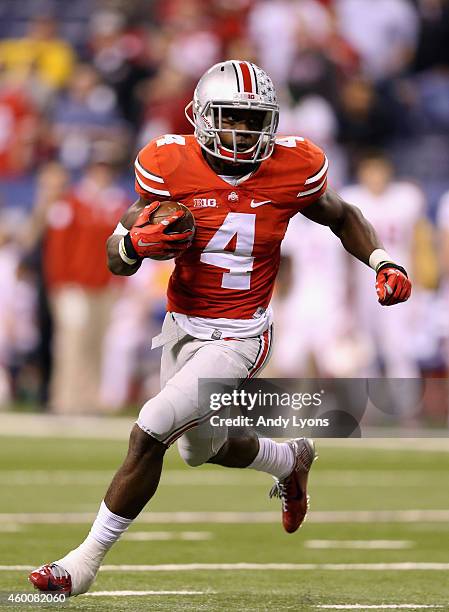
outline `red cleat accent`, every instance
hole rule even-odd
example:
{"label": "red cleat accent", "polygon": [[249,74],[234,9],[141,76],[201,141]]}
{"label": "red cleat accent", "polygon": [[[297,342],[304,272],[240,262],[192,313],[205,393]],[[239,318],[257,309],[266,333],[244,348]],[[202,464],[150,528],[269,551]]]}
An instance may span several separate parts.
{"label": "red cleat accent", "polygon": [[270,492],[270,497],[280,497],[282,504],[282,521],[285,531],[289,533],[294,533],[302,524],[306,516],[309,505],[309,498],[307,494],[307,483],[309,471],[316,456],[313,441],[306,438],[301,438],[288,441],[295,455],[295,465],[291,474],[282,480],[275,479],[276,483]]}
{"label": "red cleat accent", "polygon": [[63,568],[56,564],[52,563],[41,566],[32,572],[31,573],[28,578],[35,588],[44,592],[57,592],[64,593],[68,596],[70,596],[72,589],[72,583],[70,574]]}

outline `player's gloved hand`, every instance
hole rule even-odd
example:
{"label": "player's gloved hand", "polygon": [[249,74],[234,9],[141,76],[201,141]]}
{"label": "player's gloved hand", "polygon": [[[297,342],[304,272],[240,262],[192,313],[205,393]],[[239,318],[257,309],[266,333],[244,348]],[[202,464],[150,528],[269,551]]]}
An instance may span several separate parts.
{"label": "player's gloved hand", "polygon": [[193,233],[190,229],[180,233],[172,234],[165,233],[169,226],[185,215],[184,211],[178,211],[158,224],[151,224],[150,219],[151,214],[161,205],[157,201],[150,204],[143,209],[130,231],[124,238],[124,247],[129,258],[134,259],[172,254],[179,254],[190,246],[193,238]]}
{"label": "player's gloved hand", "polygon": [[410,297],[412,285],[404,268],[391,262],[382,262],[376,270],[376,291],[378,296],[378,300],[381,305],[390,306],[405,301]]}

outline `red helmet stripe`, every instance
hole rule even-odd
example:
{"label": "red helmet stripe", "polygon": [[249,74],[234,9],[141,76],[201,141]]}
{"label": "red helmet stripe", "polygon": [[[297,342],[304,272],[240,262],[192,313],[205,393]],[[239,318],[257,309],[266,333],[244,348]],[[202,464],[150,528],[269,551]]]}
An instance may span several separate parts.
{"label": "red helmet stripe", "polygon": [[240,62],[239,64],[242,74],[243,78],[244,90],[245,92],[254,93],[253,90],[251,75],[249,65],[245,62]]}

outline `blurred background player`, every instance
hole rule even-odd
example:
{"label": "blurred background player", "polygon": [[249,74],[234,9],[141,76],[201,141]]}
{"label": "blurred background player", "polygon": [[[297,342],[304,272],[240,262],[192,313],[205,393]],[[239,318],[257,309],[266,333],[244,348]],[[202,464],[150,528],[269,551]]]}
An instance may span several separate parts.
{"label": "blurred background player", "polygon": [[[139,402],[141,397],[148,397],[154,394],[154,390],[160,387],[160,350],[149,351],[149,339],[158,333],[166,313],[166,289],[173,267],[173,261],[153,261],[148,259],[143,262],[138,274],[123,279],[123,289],[118,287],[118,298],[114,303],[104,345],[101,390],[101,404],[110,412],[118,412],[131,401],[132,403]],[[133,313],[132,317],[128,316],[129,312]]]}
{"label": "blurred background player", "polygon": [[[112,279],[105,265],[92,265],[93,259],[100,262],[104,257],[103,244],[115,225],[116,219],[130,203],[126,195],[115,182],[113,151],[106,145],[97,147],[92,154],[90,163],[80,180],[72,186],[63,167],[55,163],[48,164],[40,173],[36,205],[31,219],[27,239],[29,249],[42,237],[43,247],[43,275],[53,322],[52,352],[53,356],[52,377],[49,404],[53,412],[64,413],[89,413],[101,411],[102,405],[100,394],[103,358],[103,341],[110,322],[111,309],[116,298],[117,281]],[[67,249],[67,257],[61,257],[61,251]]]}
{"label": "blurred background player", "polygon": [[[58,24],[51,12],[45,13],[45,7],[40,7],[44,9],[44,13],[32,16],[27,24],[25,34],[12,38],[4,38],[0,43],[0,62],[4,67],[6,73],[19,75],[25,80],[32,80],[35,85],[51,92],[63,88],[66,84],[70,77],[75,59],[75,55],[72,46],[58,34]],[[48,91],[44,91],[44,96]]]}
{"label": "blurred background player", "polygon": [[276,342],[274,346],[272,372],[284,378],[295,377],[333,376],[338,374],[334,369],[333,354],[341,338],[349,336],[346,323],[348,278],[346,267],[347,254],[342,250],[339,241],[321,226],[298,214],[291,221],[282,245],[283,266],[288,266],[289,272],[281,281],[285,286],[285,294],[281,295],[277,291],[274,309],[280,321],[276,328]]}
{"label": "blurred background player", "polygon": [[417,359],[416,340],[424,320],[427,306],[424,288],[434,289],[436,285],[435,255],[431,227],[425,220],[427,204],[423,192],[413,182],[395,180],[392,163],[381,153],[373,153],[366,156],[359,162],[357,175],[358,183],[341,189],[342,196],[351,201],[356,202],[363,213],[374,225],[387,250],[395,253],[411,273],[416,282],[413,301],[406,304],[399,314],[394,308],[385,313],[378,304],[369,300],[366,294],[370,284],[370,279],[364,268],[356,262],[350,262],[353,280],[351,290],[352,299],[351,310],[356,316],[357,326],[363,330],[375,347],[372,354],[374,359],[365,369],[360,368],[359,373],[366,376],[379,376],[382,371],[388,378],[416,378],[421,375]]}
{"label": "blurred background player", "polygon": [[17,228],[26,222],[19,210],[0,211],[0,399],[0,410],[8,408],[13,398],[20,396],[20,388],[38,384],[32,356],[38,344],[39,334],[37,315],[38,293],[35,276],[29,266],[23,260],[23,252],[17,241]]}
{"label": "blurred background player", "polygon": [[440,336],[443,340],[443,353],[446,364],[449,368],[449,319],[448,315],[449,309],[449,190],[443,196],[440,202],[437,215],[438,247],[438,252],[441,274],[441,288],[438,306],[438,316],[435,317],[440,332]]}

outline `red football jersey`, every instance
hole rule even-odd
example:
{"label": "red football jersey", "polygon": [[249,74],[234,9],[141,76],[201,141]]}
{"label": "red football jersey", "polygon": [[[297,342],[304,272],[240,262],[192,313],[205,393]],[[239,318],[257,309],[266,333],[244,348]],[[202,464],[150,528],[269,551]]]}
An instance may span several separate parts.
{"label": "red football jersey", "polygon": [[201,149],[194,136],[167,135],[152,141],[140,151],[135,164],[137,193],[144,198],[179,201],[188,207],[196,219],[196,233],[192,246],[176,259],[176,264],[168,285],[168,310],[192,316],[215,318],[250,319],[269,305],[280,260],[280,245],[291,217],[320,197],[326,191],[328,162],[322,150],[311,142],[301,137],[278,138],[273,153],[248,179],[233,187],[213,171],[204,158]]}

